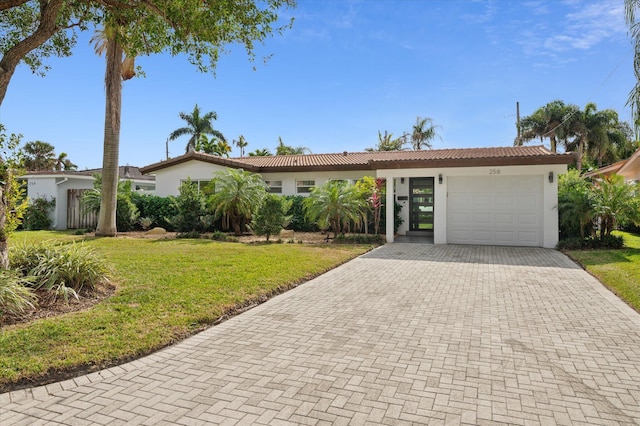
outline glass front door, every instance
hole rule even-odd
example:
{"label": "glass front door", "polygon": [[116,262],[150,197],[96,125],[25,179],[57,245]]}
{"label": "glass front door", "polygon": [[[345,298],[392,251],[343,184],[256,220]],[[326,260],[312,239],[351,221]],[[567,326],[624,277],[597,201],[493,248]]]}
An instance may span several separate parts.
{"label": "glass front door", "polygon": [[434,177],[427,178],[410,178],[410,193],[409,197],[410,213],[409,228],[410,232],[433,233],[434,215]]}

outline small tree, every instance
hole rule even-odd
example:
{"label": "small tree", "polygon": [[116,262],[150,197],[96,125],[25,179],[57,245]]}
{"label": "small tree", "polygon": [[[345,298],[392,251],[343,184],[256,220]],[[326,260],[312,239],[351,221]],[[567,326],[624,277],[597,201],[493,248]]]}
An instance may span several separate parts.
{"label": "small tree", "polygon": [[7,269],[9,264],[8,257],[8,238],[17,228],[27,207],[23,189],[16,179],[16,175],[21,174],[21,156],[20,152],[16,151],[20,141],[21,135],[12,134],[7,137],[4,131],[4,126],[0,123],[0,241],[0,268]]}
{"label": "small tree", "polygon": [[304,202],[305,211],[308,219],[317,223],[321,230],[325,230],[329,229],[334,233],[334,237],[341,233],[349,224],[354,223],[358,226],[366,216],[366,202],[363,198],[361,192],[354,186],[345,181],[333,180],[313,189],[310,196]]}
{"label": "small tree", "polygon": [[199,191],[197,185],[189,179],[182,183],[179,189],[179,194],[175,199],[175,207],[178,213],[171,221],[177,232],[202,232],[204,229],[204,218],[206,215],[206,211],[204,194]]}
{"label": "small tree", "polygon": [[271,235],[277,235],[283,228],[289,224],[292,216],[286,216],[294,201],[272,194],[267,194],[253,216],[250,228],[252,232],[259,236],[266,236],[266,240],[269,241]]}
{"label": "small tree", "polygon": [[593,235],[595,213],[593,207],[593,186],[583,178],[578,170],[569,170],[567,174],[560,175],[558,186],[558,206],[560,239],[575,238],[585,238]]}
{"label": "small tree", "polygon": [[215,193],[211,196],[211,201],[216,219],[222,218],[224,226],[228,227],[232,227],[236,236],[242,235],[243,227],[250,222],[253,212],[266,194],[266,185],[260,175],[239,169],[229,169],[225,171],[216,172],[214,181],[215,189]]}
{"label": "small tree", "polygon": [[608,237],[617,226],[631,223],[640,224],[640,185],[632,182],[628,182],[621,176],[615,174],[596,180],[593,192],[593,205],[594,211],[598,218],[600,229],[600,238]]}

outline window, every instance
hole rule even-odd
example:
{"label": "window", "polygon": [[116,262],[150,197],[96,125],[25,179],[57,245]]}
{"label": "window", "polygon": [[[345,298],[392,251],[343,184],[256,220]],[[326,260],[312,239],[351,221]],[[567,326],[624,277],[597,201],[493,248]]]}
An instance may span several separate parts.
{"label": "window", "polygon": [[311,192],[311,191],[315,186],[315,180],[297,180],[296,183],[296,193],[301,194],[307,194]]}
{"label": "window", "polygon": [[280,180],[270,180],[265,182],[268,188],[268,192],[271,193],[281,194],[282,192],[282,181]]}
{"label": "window", "polygon": [[[213,185],[211,185],[211,181],[209,180],[191,180],[191,184],[197,186],[199,192],[203,192],[207,195],[213,194],[214,190]],[[185,182],[187,182],[187,180],[181,180],[181,184]]]}

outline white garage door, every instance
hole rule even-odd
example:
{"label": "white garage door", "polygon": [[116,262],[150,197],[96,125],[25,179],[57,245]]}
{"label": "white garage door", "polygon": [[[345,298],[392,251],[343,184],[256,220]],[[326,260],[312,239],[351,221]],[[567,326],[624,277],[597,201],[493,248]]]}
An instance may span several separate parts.
{"label": "white garage door", "polygon": [[542,178],[538,176],[477,176],[473,177],[448,177],[447,182],[448,191],[447,206],[447,242],[451,244],[469,244],[527,246],[542,246],[543,238],[542,203]]}

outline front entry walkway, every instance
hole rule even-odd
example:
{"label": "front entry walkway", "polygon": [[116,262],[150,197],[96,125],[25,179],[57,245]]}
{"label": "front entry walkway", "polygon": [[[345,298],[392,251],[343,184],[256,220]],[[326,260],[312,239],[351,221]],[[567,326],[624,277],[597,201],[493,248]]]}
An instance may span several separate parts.
{"label": "front entry walkway", "polygon": [[448,246],[395,243],[381,247],[268,302],[157,354],[117,367],[64,382],[0,395],[0,424],[189,424],[497,424],[637,424],[640,420],[640,316],[601,286],[596,280],[557,251],[535,248]]}

